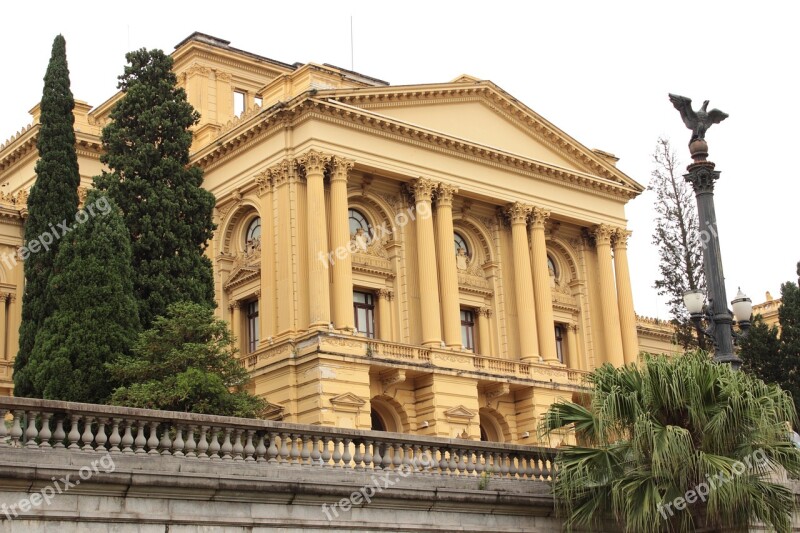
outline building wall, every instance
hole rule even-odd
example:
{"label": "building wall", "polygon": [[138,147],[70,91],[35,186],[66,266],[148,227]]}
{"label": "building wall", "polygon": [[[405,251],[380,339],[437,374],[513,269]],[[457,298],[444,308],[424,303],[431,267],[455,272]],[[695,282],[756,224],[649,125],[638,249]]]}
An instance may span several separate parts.
{"label": "building wall", "polygon": [[[287,65],[231,48],[227,42],[195,33],[173,52],[178,79],[202,117],[195,131],[192,162],[205,170],[204,186],[215,194],[217,231],[207,253],[213,262],[218,315],[229,322],[239,341],[242,363],[252,372],[251,390],[270,401],[270,416],[288,421],[369,429],[377,418],[392,431],[535,443],[537,418],[552,402],[581,390],[583,374],[606,362],[618,365],[637,360],[640,346],[627,272],[625,204],[643,188],[617,169],[613,155],[586,148],[491,83],[464,76],[450,83],[398,87],[352,72],[321,65]],[[0,181],[13,195],[30,188],[36,154],[30,143],[39,127],[35,125],[0,150]],[[99,171],[99,132],[119,94],[91,111],[79,106],[79,162],[85,185]],[[375,338],[353,332],[353,289],[374,295]],[[22,206],[6,200],[11,223],[0,224],[8,251],[21,243]],[[349,230],[348,209],[360,211],[379,235],[365,246]],[[460,308],[474,312],[474,349],[461,347]],[[5,324],[7,361],[13,359],[18,318]],[[468,257],[459,257],[451,241],[454,230],[468,243]],[[261,238],[248,242],[245,233],[255,218],[261,221]],[[248,109],[234,117],[234,92],[241,92]],[[6,293],[15,295],[22,285],[20,265]],[[247,318],[248,303],[258,301],[258,319]],[[260,332],[252,347],[248,331],[257,322]],[[18,317],[18,297],[6,310]],[[557,343],[555,325],[562,329]]]}

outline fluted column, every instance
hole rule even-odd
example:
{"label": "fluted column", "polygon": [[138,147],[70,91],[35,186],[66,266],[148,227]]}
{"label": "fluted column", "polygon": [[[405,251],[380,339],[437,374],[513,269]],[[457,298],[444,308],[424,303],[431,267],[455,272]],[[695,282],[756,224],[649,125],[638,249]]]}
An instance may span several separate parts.
{"label": "fluted column", "polygon": [[235,346],[241,350],[242,345],[241,332],[241,304],[238,300],[234,300],[229,305],[231,320],[231,331],[235,339]]}
{"label": "fluted column", "polygon": [[577,324],[569,324],[566,326],[567,332],[567,359],[566,363],[567,367],[576,369],[580,368],[577,335]]}
{"label": "fluted column", "polygon": [[532,210],[531,206],[516,202],[506,207],[505,211],[511,223],[512,241],[512,248],[517,307],[517,324],[520,346],[520,359],[538,361],[539,354],[530,257],[526,227],[528,218]]}
{"label": "fluted column", "polygon": [[393,291],[386,289],[381,289],[378,293],[378,313],[379,329],[376,337],[382,340],[389,341],[393,341],[391,318],[391,301],[393,298]]}
{"label": "fluted column", "polygon": [[324,191],[324,171],[330,156],[311,150],[297,160],[306,177],[306,208],[309,264],[308,273],[309,327],[327,327],[330,322],[330,299],[329,276],[326,264],[322,261],[310,259],[319,257],[320,252],[326,256],[329,252]]}
{"label": "fluted column", "polygon": [[452,216],[452,205],[453,195],[459,190],[455,187],[447,184],[440,184],[435,192],[436,202],[436,226],[438,241],[438,270],[440,284],[444,342],[449,348],[458,349],[462,348],[458,278],[455,257],[453,221]]}
{"label": "fluted column", "polygon": [[492,355],[491,344],[490,321],[492,310],[488,307],[482,307],[477,310],[478,330],[478,342],[479,352],[481,355],[490,356]]}
{"label": "fluted column", "polygon": [[6,302],[8,294],[4,293],[0,293],[0,360],[6,360],[7,358],[6,346],[8,337],[7,332],[7,325]]}
{"label": "fluted column", "polygon": [[432,195],[437,186],[437,182],[424,178],[417,178],[411,182],[410,187],[415,199],[415,207],[418,269],[420,298],[420,314],[422,334],[422,344],[428,346],[439,346],[441,342],[440,304],[434,231],[431,213],[431,201]]}
{"label": "fluted column", "polygon": [[[331,187],[331,250],[347,249],[350,241],[347,189],[347,182],[349,170],[353,167],[354,161],[336,156],[332,159]],[[350,329],[354,328],[352,266],[350,254],[334,254],[332,269],[333,279],[332,306],[333,324],[338,329]]]}
{"label": "fluted column", "polygon": [[625,364],[621,339],[619,314],[614,275],[612,270],[611,239],[615,229],[605,224],[595,227],[594,232],[598,264],[598,275],[599,279],[603,329],[603,334],[605,341],[605,347],[604,361],[608,362],[617,367]]}
{"label": "fluted column", "polygon": [[530,222],[531,252],[531,266],[533,274],[533,285],[540,355],[546,363],[558,364],[555,336],[551,286],[547,259],[545,233],[545,223],[551,214],[548,210],[534,207],[531,213]]}
{"label": "fluted column", "polygon": [[634,307],[627,254],[627,242],[632,232],[618,227],[614,235],[613,242],[614,260],[619,312],[620,320],[623,354],[625,363],[636,363],[638,359],[639,348],[636,327],[636,318]]}
{"label": "fluted column", "polygon": [[275,288],[274,232],[273,227],[274,218],[273,207],[273,183],[269,172],[265,172],[257,176],[256,181],[259,188],[261,228],[261,268],[259,306],[259,324],[261,335],[260,343],[266,343],[275,333],[274,328],[275,312]]}

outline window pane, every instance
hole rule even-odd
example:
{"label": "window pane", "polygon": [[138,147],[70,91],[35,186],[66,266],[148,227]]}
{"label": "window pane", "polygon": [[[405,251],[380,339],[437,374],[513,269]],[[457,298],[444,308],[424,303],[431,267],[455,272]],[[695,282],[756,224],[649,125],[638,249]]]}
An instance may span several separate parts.
{"label": "window pane", "polygon": [[263,101],[262,97],[255,97],[255,104],[260,107],[262,106]]}
{"label": "window pane", "polygon": [[353,301],[356,303],[362,303],[362,304],[366,303],[366,299],[367,295],[364,293],[355,291],[353,294]]}
{"label": "window pane", "polygon": [[351,235],[356,234],[358,229],[360,229],[365,233],[369,233],[369,224],[367,218],[359,211],[355,209],[349,209],[349,227]]}
{"label": "window pane", "polygon": [[238,91],[234,91],[234,113],[236,117],[240,116],[244,112],[245,108],[245,93]]}

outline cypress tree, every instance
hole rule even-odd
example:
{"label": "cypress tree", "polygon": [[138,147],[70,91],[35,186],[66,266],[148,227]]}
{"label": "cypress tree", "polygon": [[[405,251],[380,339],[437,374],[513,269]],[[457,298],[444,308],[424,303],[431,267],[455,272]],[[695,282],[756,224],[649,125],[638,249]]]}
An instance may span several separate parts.
{"label": "cypress tree", "polygon": [[134,289],[142,326],[149,329],[156,316],[165,315],[169,304],[179,301],[188,301],[214,306],[214,292],[211,262],[203,253],[213,233],[212,211],[215,203],[214,195],[202,188],[202,169],[188,166],[192,132],[188,129],[199,121],[199,115],[187,101],[185,90],[176,87],[177,80],[172,70],[172,59],[162,51],[140,49],[126,55],[128,63],[119,79],[119,87],[125,94],[111,112],[112,122],[103,129],[102,138],[105,153],[101,160],[110,170],[96,178],[96,187],[107,192],[120,208],[131,239]]}
{"label": "cypress tree", "polygon": [[73,230],[64,237],[54,263],[54,272],[48,285],[56,307],[36,335],[35,346],[30,358],[31,367],[37,370],[31,377],[35,387],[47,399],[96,403],[105,401],[113,390],[113,384],[109,379],[105,363],[130,353],[137,337],[139,323],[133,291],[130,240],[119,210],[107,197],[95,190],[90,190],[84,208],[78,212]]}
{"label": "cypress tree", "polygon": [[[32,377],[37,371],[28,363],[34,347],[36,333],[53,310],[53,299],[47,288],[52,272],[54,259],[59,247],[59,238],[53,238],[52,230],[61,222],[72,222],[79,202],[77,190],[80,180],[75,144],[73,107],[74,101],[70,88],[65,39],[60,34],[54,40],[50,59],[44,79],[44,88],[40,106],[41,111],[37,146],[40,157],[35,166],[36,178],[28,199],[28,217],[25,224],[23,257],[26,284],[23,301],[19,348],[14,367],[15,396],[41,397],[42,391],[34,386]],[[47,241],[52,241],[46,248],[41,245]]]}

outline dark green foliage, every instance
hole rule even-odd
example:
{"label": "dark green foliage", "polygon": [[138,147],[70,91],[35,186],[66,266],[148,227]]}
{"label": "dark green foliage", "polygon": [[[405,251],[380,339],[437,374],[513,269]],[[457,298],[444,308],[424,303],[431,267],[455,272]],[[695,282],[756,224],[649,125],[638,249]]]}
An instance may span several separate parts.
{"label": "dark green foliage", "polygon": [[657,215],[656,228],[651,242],[658,247],[660,259],[659,269],[661,277],[653,284],[659,294],[667,297],[676,332],[678,343],[686,349],[697,344],[690,319],[683,302],[683,293],[688,290],[706,290],[703,266],[703,253],[695,200],[691,188],[680,175],[678,159],[668,140],[660,138],[653,156],[654,168],[648,189],[656,193],[655,211]]}
{"label": "dark green foliage", "polygon": [[141,334],[133,350],[133,356],[123,357],[108,366],[113,379],[123,384],[111,397],[111,404],[133,407],[210,414],[225,416],[256,417],[263,409],[266,403],[243,390],[249,378],[247,371],[237,361],[232,336],[226,323],[214,317],[211,307],[185,302],[169,305],[166,317],[156,317],[152,328]]}
{"label": "dark green foliage", "polygon": [[179,301],[191,301],[214,306],[214,292],[211,262],[203,253],[213,233],[212,212],[215,202],[214,195],[202,188],[202,169],[188,166],[192,135],[189,129],[200,117],[188,102],[184,90],[176,87],[176,78],[172,71],[172,59],[159,50],[140,50],[126,54],[128,64],[120,78],[119,87],[125,94],[111,112],[112,122],[103,129],[102,138],[105,153],[101,160],[111,169],[95,179],[96,186],[107,193],[121,207],[132,245],[135,292],[143,327],[149,328],[156,316],[164,315],[169,304]]}
{"label": "dark green foliage", "polygon": [[[78,204],[77,189],[80,181],[75,144],[73,107],[74,101],[71,91],[65,41],[60,34],[54,39],[51,57],[44,79],[44,88],[41,103],[40,127],[37,142],[39,157],[35,167],[36,179],[28,199],[28,217],[25,224],[25,244],[30,243],[63,222],[72,223]],[[14,395],[26,397],[42,397],[42,390],[34,385],[33,376],[38,371],[30,366],[30,357],[34,347],[36,334],[53,309],[53,296],[47,289],[60,241],[54,238],[48,250],[42,249],[25,257],[24,270],[26,282],[23,300],[19,347],[14,366]]]}
{"label": "dark green foliage", "polygon": [[[88,193],[84,211],[87,221],[75,225],[74,230],[65,236],[54,264],[54,272],[48,285],[56,308],[36,335],[35,346],[30,358],[30,366],[36,370],[31,377],[36,388],[44,398],[92,403],[99,403],[107,399],[113,388],[104,364],[129,353],[136,339],[139,323],[133,291],[130,242],[118,208],[97,190]],[[93,208],[94,216],[90,216],[89,208]]]}
{"label": "dark green foliage", "polygon": [[754,374],[766,382],[780,385],[783,389],[791,394],[800,413],[800,287],[800,263],[798,263],[798,284],[788,282],[781,285],[781,306],[779,310],[780,333],[777,327],[768,328],[757,316],[748,335],[741,342],[741,355],[744,370]]}

